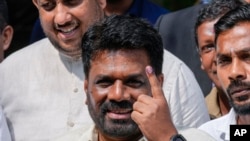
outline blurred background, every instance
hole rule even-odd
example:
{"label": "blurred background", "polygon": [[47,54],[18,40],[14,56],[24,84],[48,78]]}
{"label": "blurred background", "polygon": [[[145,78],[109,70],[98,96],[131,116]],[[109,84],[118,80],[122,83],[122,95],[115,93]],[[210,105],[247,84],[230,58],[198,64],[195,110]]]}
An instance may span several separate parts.
{"label": "blurred background", "polygon": [[151,0],[154,1],[156,3],[157,3],[170,10],[170,11],[174,11],[185,8],[191,6],[200,2],[199,0]]}

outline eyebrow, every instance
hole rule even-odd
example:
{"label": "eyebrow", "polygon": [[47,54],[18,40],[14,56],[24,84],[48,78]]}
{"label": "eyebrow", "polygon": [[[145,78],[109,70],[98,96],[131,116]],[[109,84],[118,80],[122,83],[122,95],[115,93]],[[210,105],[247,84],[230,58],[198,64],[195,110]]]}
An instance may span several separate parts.
{"label": "eyebrow", "polygon": [[[237,54],[237,55],[245,53],[250,53],[250,47],[245,47],[242,49],[233,51]],[[231,51],[227,53],[222,53],[224,54],[220,53],[217,53],[216,57],[218,58],[227,56],[231,56]]]}
{"label": "eyebrow", "polygon": [[[125,79],[136,78],[144,78],[144,76],[140,73],[134,73],[136,74],[131,74],[125,77]],[[98,74],[96,78],[101,79],[108,79],[112,78],[112,76],[104,74],[99,74],[99,76]]]}

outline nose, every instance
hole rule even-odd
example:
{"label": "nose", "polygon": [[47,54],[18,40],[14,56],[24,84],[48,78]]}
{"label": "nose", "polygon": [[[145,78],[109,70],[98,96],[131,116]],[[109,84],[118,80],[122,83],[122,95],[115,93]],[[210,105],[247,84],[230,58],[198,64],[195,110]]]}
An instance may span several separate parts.
{"label": "nose", "polygon": [[60,1],[57,5],[55,12],[55,16],[54,20],[55,24],[59,25],[57,26],[63,25],[68,22],[71,21],[71,15],[69,11],[69,8],[62,3]]}
{"label": "nose", "polygon": [[108,98],[109,100],[113,100],[119,102],[124,100],[128,100],[130,99],[130,95],[127,93],[126,86],[124,86],[122,81],[116,80],[118,81],[115,81],[113,85],[111,87],[108,93]]}
{"label": "nose", "polygon": [[230,81],[241,80],[247,79],[246,78],[246,69],[244,65],[244,62],[241,61],[237,59],[233,59],[232,62],[232,64],[230,68],[228,69],[230,69],[229,73],[229,77]]}

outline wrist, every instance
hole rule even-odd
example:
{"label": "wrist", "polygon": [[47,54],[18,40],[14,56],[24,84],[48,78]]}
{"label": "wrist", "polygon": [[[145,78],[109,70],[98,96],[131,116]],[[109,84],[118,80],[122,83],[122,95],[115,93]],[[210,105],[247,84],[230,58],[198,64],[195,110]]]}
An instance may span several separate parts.
{"label": "wrist", "polygon": [[180,134],[176,134],[172,136],[171,135],[170,141],[188,141]]}

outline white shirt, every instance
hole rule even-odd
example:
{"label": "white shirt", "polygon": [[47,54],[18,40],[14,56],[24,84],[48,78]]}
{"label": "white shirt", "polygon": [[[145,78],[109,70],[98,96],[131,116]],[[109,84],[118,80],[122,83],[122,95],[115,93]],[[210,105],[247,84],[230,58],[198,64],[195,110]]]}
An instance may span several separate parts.
{"label": "white shirt", "polygon": [[[66,134],[52,141],[98,141],[98,131],[95,127],[94,125],[91,126],[87,128],[84,128],[73,131]],[[184,129],[179,129],[178,132],[180,134],[188,141],[217,141],[205,132],[202,131],[195,128],[182,128]],[[144,136],[137,141],[149,141],[145,138]]]}
{"label": "white shirt", "polygon": [[[58,52],[52,45],[47,38],[46,38],[16,52],[5,59],[0,65],[0,101],[3,106],[4,111],[8,120],[8,124],[15,140],[18,141],[46,141],[57,137],[70,130],[90,125],[93,123],[89,115],[87,107],[85,104],[86,97],[83,88],[83,82],[84,78],[83,71],[83,65],[81,59],[75,60]],[[209,120],[209,116],[205,104],[203,95],[190,69],[178,59],[171,54],[165,51],[164,56],[164,71],[165,76],[164,89],[165,94],[170,106],[170,111],[173,117],[173,122],[178,126],[187,126],[196,127]]]}
{"label": "white shirt", "polygon": [[217,118],[206,123],[200,126],[199,129],[204,131],[211,135],[213,137],[218,141],[230,141],[230,125],[236,125],[236,119],[237,115],[233,109],[232,107],[230,111],[228,114],[227,114],[219,118]]}
{"label": "white shirt", "polygon": [[0,107],[0,141],[11,141],[11,138],[9,130],[7,124],[4,114],[2,110],[2,107]]}

